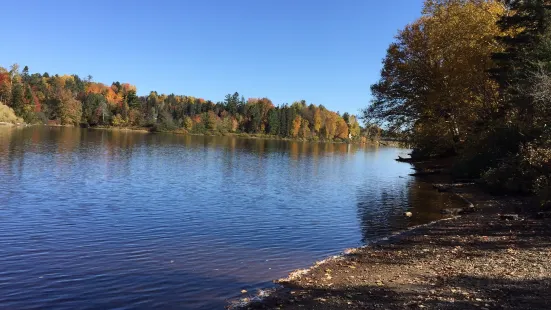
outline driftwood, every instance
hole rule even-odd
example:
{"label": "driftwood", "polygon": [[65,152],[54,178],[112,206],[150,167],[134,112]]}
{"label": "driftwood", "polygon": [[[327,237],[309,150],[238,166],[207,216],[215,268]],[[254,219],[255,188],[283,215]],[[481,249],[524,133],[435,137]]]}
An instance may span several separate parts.
{"label": "driftwood", "polygon": [[480,179],[462,179],[458,178],[460,179],[454,179],[454,182],[457,183],[474,184],[481,184],[484,182]]}
{"label": "driftwood", "polygon": [[473,209],[471,210],[476,211],[476,209],[473,203],[461,195],[457,193],[455,193],[459,198],[465,202],[468,206],[467,208],[469,209]]}
{"label": "driftwood", "polygon": [[409,163],[415,162],[418,161],[412,158],[404,158],[400,156],[399,155],[397,159],[394,159],[399,162],[402,162]]}
{"label": "driftwood", "polygon": [[444,171],[441,169],[424,169],[426,170],[421,170],[417,172],[408,175],[413,176],[420,176],[435,175],[440,174]]}
{"label": "driftwood", "polygon": [[439,169],[443,170],[446,167],[443,165],[429,165],[431,166],[419,167],[413,167],[412,169],[416,171],[430,170],[434,170]]}
{"label": "driftwood", "polygon": [[453,215],[460,215],[472,213],[476,212],[478,210],[474,207],[466,207],[464,208],[450,208],[442,209],[441,212],[442,214]]}
{"label": "driftwood", "polygon": [[442,184],[433,184],[433,188],[437,189],[440,192],[447,192],[453,189],[454,188],[458,188],[473,185],[476,183],[458,183],[448,184],[444,183]]}
{"label": "driftwood", "polygon": [[478,211],[478,210],[471,201],[470,201],[458,193],[454,193],[457,197],[464,201],[467,205],[467,207],[461,208],[452,208],[442,209],[441,212],[443,214],[459,215],[472,213]]}

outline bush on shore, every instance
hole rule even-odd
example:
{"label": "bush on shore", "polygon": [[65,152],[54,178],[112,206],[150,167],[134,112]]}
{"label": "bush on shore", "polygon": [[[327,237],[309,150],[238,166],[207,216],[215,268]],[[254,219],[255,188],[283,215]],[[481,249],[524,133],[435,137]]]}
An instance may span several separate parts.
{"label": "bush on shore", "polygon": [[5,105],[0,102],[0,122],[4,122],[13,124],[22,123],[24,122],[22,118],[16,116],[14,110],[11,108]]}
{"label": "bush on shore", "polygon": [[548,205],[551,200],[551,147],[543,145],[528,144],[525,146],[521,146],[520,151],[516,154],[504,159],[497,167],[487,170],[482,176],[483,180],[492,188],[497,189],[504,189],[508,191],[524,194],[534,194],[539,196],[543,205]]}

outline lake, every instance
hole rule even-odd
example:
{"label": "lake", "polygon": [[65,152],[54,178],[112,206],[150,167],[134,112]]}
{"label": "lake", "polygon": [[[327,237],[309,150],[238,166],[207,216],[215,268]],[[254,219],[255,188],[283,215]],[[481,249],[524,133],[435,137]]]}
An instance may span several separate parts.
{"label": "lake", "polygon": [[[396,148],[251,139],[232,137],[213,137],[54,127],[34,127],[20,128],[0,127],[0,308],[5,309],[108,309],[223,309],[228,298],[240,297],[242,288],[249,291],[272,286],[271,280],[284,276],[294,269],[308,267],[315,261],[340,252],[346,248],[359,246],[410,226],[441,218],[438,210],[455,202],[448,195],[439,193],[412,177],[410,165],[394,161],[398,154],[406,154],[407,150]],[[407,210],[413,211],[414,218],[405,218],[402,213]]]}

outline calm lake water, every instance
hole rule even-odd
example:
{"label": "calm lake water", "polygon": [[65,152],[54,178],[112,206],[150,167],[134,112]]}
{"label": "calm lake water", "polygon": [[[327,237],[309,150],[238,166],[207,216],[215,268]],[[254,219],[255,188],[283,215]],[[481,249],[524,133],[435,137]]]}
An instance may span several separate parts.
{"label": "calm lake water", "polygon": [[[408,153],[403,149],[367,147],[342,144],[324,144],[246,139],[231,137],[209,137],[117,131],[42,127],[0,128],[0,309],[114,309],[223,309],[227,299],[239,297],[242,288],[254,293],[256,288],[270,287],[272,279],[284,276],[293,269],[308,267],[315,261],[390,234],[409,226],[440,218],[438,210],[454,201],[409,176],[411,166],[393,161],[400,154]],[[407,220],[401,213],[410,209],[416,216]]]}

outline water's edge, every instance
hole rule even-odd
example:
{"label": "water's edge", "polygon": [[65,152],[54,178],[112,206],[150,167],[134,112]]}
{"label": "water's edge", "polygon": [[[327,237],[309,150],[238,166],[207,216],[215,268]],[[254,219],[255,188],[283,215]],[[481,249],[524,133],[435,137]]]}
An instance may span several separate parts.
{"label": "water's edge", "polygon": [[[108,130],[129,131],[149,133],[153,134],[158,133],[162,133],[180,135],[198,136],[219,137],[235,137],[247,139],[275,140],[282,141],[308,142],[311,143],[324,143],[347,144],[364,144],[368,146],[380,145],[384,146],[400,148],[407,148],[402,142],[387,140],[368,140],[367,142],[363,142],[352,140],[340,141],[334,140],[306,139],[282,137],[274,135],[262,134],[234,133],[192,133],[182,130],[160,131],[156,132],[152,131],[145,127],[119,127],[97,126],[95,127],[89,127],[85,129],[100,130]],[[59,127],[62,125],[45,125],[44,126]]]}
{"label": "water's edge", "polygon": [[[351,256],[361,250],[381,244],[392,243],[395,239],[412,234],[421,229],[442,222],[450,222],[461,217],[460,215],[457,215],[410,227],[404,230],[395,232],[388,236],[375,239],[359,247],[348,248],[342,251],[337,254],[315,262],[306,269],[297,269],[290,272],[287,277],[273,280],[276,285],[274,288],[259,289],[254,295],[244,298],[237,298],[228,300],[228,304],[227,309],[244,309],[248,306],[254,303],[262,303],[265,299],[282,290],[286,289],[285,284],[309,274],[313,269],[322,266],[327,263],[346,259],[347,257]],[[469,207],[474,206],[473,203],[462,195],[452,191],[449,193],[458,197]]]}

